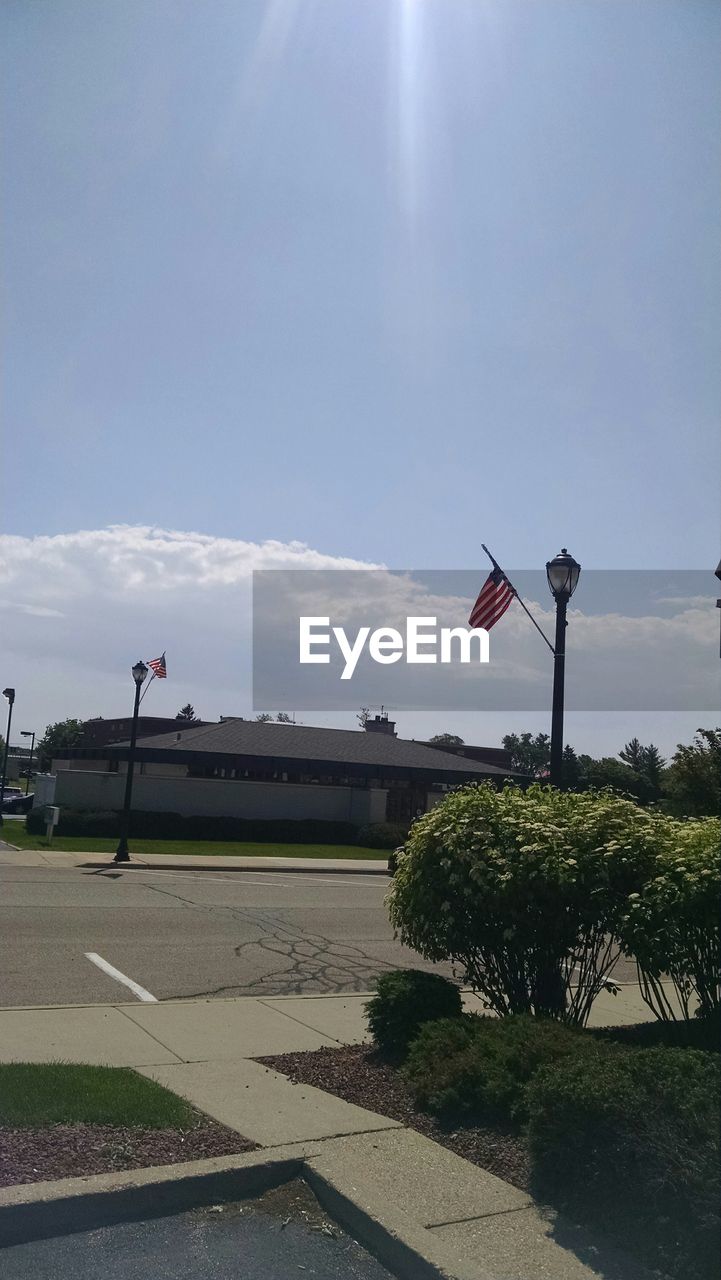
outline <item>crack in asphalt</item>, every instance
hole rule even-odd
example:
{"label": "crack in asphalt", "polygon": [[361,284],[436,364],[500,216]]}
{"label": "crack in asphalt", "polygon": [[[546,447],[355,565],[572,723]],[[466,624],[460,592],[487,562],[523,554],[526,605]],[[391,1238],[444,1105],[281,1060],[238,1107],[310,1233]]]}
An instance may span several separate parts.
{"label": "crack in asphalt", "polygon": [[347,992],[366,992],[379,973],[395,969],[397,965],[373,957],[356,944],[338,942],[283,920],[282,915],[262,909],[243,908],[224,904],[204,904],[195,902],[171,890],[148,884],[152,891],[174,898],[188,906],[208,912],[222,911],[258,930],[259,938],[240,943],[232,949],[239,962],[253,949],[271,953],[285,962],[251,982],[229,983],[216,987],[185,993],[183,998],[197,998],[230,994],[264,996],[304,994],[335,994]]}

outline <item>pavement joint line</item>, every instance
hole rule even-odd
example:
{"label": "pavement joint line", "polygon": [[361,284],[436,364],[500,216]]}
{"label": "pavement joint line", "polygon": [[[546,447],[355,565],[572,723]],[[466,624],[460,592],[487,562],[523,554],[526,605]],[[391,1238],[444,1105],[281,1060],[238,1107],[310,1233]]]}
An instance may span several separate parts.
{"label": "pavement joint line", "polygon": [[135,994],[140,1001],[146,1003],[158,1003],[158,999],[146,989],[112,965],[97,953],[93,952],[83,953],[87,959],[110,977],[125,986]]}
{"label": "pavement joint line", "polygon": [[527,1212],[528,1208],[537,1207],[536,1203],[529,1194],[527,1205],[518,1205],[508,1209],[494,1210],[484,1213],[455,1218],[440,1222],[424,1223],[425,1229],[432,1230],[454,1225],[477,1221],[483,1221],[492,1218]]}
{"label": "pavement joint line", "polygon": [[[129,1008],[135,1008],[138,1006],[129,1006],[117,1005],[111,1007],[131,1021],[136,1028],[140,1028],[146,1035],[167,1052],[173,1055],[177,1062],[169,1064],[165,1063],[157,1064],[141,1064],[144,1065],[180,1065],[184,1064],[186,1060],[179,1056],[177,1052],[165,1044],[155,1035],[133,1019],[128,1011]],[[85,1006],[88,1007],[98,1007],[96,1006]]]}
{"label": "pavement joint line", "polygon": [[[298,1024],[316,1032],[330,1041],[335,1045],[340,1046],[345,1042],[336,1038],[327,1033],[317,1031],[317,1028],[299,1018],[294,1016],[283,1009],[278,1009],[277,1012]],[[258,1003],[263,1005],[273,1011],[275,1007],[268,1004],[268,998],[263,999],[258,999]]]}

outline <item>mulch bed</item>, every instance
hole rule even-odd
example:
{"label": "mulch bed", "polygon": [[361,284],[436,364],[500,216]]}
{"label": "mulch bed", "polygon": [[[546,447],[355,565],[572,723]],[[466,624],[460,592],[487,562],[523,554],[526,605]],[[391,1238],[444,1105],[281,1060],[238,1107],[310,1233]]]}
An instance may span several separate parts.
{"label": "mulch bed", "polygon": [[187,1130],[168,1128],[153,1129],[84,1124],[61,1124],[38,1128],[0,1128],[0,1186],[4,1186],[126,1170],[240,1153],[255,1149],[256,1145],[222,1125],[209,1121]]}
{"label": "mulch bed", "polygon": [[293,1082],[311,1085],[399,1122],[419,1132],[524,1191],[529,1187],[530,1161],[526,1145],[521,1135],[482,1127],[449,1128],[430,1115],[416,1109],[411,1094],[398,1070],[366,1046],[345,1046],[259,1058],[260,1062],[287,1075]]}

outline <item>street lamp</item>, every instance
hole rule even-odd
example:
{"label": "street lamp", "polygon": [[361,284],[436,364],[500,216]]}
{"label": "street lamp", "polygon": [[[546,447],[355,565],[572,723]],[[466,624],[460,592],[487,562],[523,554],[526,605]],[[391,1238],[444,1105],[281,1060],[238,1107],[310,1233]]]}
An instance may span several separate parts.
{"label": "street lamp", "polygon": [[[720,560],[715,572],[715,576],[721,581],[721,562]],[[716,603],[716,607],[721,608],[721,599],[717,599]],[[720,657],[721,655],[721,646],[720,648]]]}
{"label": "street lamp", "polygon": [[27,737],[32,737],[29,760],[27,767],[25,794],[27,795],[29,790],[29,786],[32,774],[32,767],[34,754],[35,738],[36,736],[34,731],[21,731],[20,736]]}
{"label": "street lamp", "polygon": [[550,781],[553,786],[561,787],[563,779],[563,732],[566,616],[567,605],[577,586],[581,567],[569,553],[565,547],[546,566],[548,584],[556,603],[556,623],[554,653],[554,671],[552,713]]}
{"label": "street lamp", "polygon": [[13,704],[15,699],[15,690],[12,688],[7,688],[3,690],[3,695],[9,703],[5,745],[3,753],[2,774],[0,785],[0,828],[3,824],[2,810],[4,798],[10,737]]}
{"label": "street lamp", "polygon": [[128,837],[135,751],[137,734],[137,726],[141,687],[148,674],[148,668],[142,661],[138,661],[132,668],[132,676],[135,683],[135,695],[129,752],[127,766],[126,782],[124,800],[120,826],[120,837],[114,860],[115,863],[126,862],[130,860],[128,848]]}

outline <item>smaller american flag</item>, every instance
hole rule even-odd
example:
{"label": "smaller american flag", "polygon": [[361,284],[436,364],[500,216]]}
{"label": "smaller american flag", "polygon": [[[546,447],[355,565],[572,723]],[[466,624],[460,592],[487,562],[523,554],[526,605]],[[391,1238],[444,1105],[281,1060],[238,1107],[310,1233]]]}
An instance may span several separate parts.
{"label": "smaller american flag", "polygon": [[167,678],[167,673],[165,651],[160,658],[149,660],[148,665],[154,673],[155,677],[160,679]]}
{"label": "smaller american flag", "polygon": [[469,625],[474,628],[481,628],[487,631],[498,621],[508,608],[515,594],[513,589],[500,568],[495,567],[488,576],[474,605],[469,618]]}

